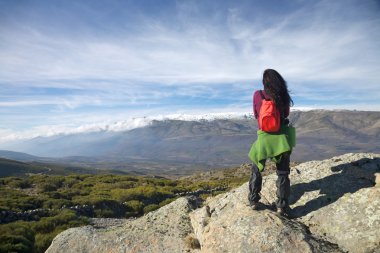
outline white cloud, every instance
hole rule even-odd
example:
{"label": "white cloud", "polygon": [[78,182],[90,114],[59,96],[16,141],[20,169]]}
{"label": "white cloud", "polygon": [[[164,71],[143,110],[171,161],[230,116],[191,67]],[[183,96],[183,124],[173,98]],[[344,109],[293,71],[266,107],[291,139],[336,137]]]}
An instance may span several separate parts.
{"label": "white cloud", "polygon": [[[262,70],[268,66],[273,66],[283,72],[286,77],[293,79],[318,81],[322,80],[363,79],[370,83],[379,82],[380,64],[377,42],[380,36],[379,29],[379,17],[372,17],[361,20],[346,20],[337,15],[341,10],[337,8],[346,3],[338,2],[341,4],[317,5],[312,13],[302,9],[294,13],[290,13],[284,20],[264,28],[258,24],[239,19],[239,10],[231,11],[228,18],[228,26],[213,27],[205,23],[185,23],[182,30],[176,30],[166,24],[158,22],[141,28],[141,33],[131,35],[121,29],[119,37],[80,38],[68,36],[64,38],[49,34],[30,28],[23,33],[8,31],[0,39],[7,44],[6,49],[0,50],[1,61],[0,79],[8,81],[20,81],[41,80],[41,84],[52,85],[49,80],[60,79],[68,80],[65,86],[71,86],[69,80],[88,79],[129,80],[134,82],[187,83],[215,83],[259,79]],[[144,24],[155,22],[148,18]],[[333,9],[326,13],[326,7]],[[187,10],[181,9],[182,14]]]}
{"label": "white cloud", "polygon": [[[111,120],[105,115],[101,115],[96,117],[83,115],[82,124],[65,124],[43,125],[34,127],[29,129],[16,131],[11,129],[0,129],[0,144],[2,148],[7,147],[9,141],[12,146],[12,141],[32,139],[38,137],[48,137],[60,135],[65,135],[85,133],[105,131],[113,132],[126,131],[150,125],[153,120],[181,120],[185,121],[202,120],[226,119],[248,117],[253,117],[252,113],[248,110],[244,110],[231,106],[232,107],[209,110],[210,112],[206,114],[201,110],[196,111],[192,110],[184,110],[169,114],[157,114],[149,116],[124,118],[119,115],[119,120]],[[349,105],[339,105],[325,106],[321,105],[307,106],[292,107],[290,111],[307,111],[319,109],[332,110],[345,110],[349,109],[353,110],[374,111],[380,111],[380,106],[373,107],[369,110],[366,104],[362,104],[352,107]],[[84,122],[92,122],[93,123],[86,123]]]}

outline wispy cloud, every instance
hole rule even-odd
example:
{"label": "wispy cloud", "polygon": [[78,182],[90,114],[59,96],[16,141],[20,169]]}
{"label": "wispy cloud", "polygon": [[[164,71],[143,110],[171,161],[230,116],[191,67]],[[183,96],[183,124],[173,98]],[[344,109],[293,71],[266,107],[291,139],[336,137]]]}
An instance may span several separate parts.
{"label": "wispy cloud", "polygon": [[319,81],[324,80],[357,79],[364,78],[371,83],[379,81],[379,63],[377,42],[379,38],[379,28],[380,18],[366,6],[356,9],[358,13],[351,15],[358,2],[333,2],[329,1],[301,8],[294,12],[288,13],[280,20],[263,27],[260,20],[251,22],[240,18],[244,15],[243,10],[236,8],[228,10],[214,10],[225,15],[226,21],[215,26],[208,24],[203,17],[199,19],[203,22],[198,24],[195,18],[188,23],[183,17],[193,9],[178,8],[178,25],[169,25],[163,20],[154,20],[149,17],[144,17],[136,24],[140,31],[132,33],[120,27],[118,36],[90,35],[77,36],[52,34],[35,27],[20,28],[26,25],[21,21],[15,23],[16,27],[5,27],[1,40],[6,47],[1,53],[1,68],[0,76],[3,81],[40,81],[46,85],[55,85],[49,82],[56,79],[67,80],[66,86],[70,86],[70,80],[95,79],[118,80],[122,79],[137,82],[156,82],[168,84],[207,83],[216,83],[257,79],[264,67],[269,66],[277,67],[290,79]]}

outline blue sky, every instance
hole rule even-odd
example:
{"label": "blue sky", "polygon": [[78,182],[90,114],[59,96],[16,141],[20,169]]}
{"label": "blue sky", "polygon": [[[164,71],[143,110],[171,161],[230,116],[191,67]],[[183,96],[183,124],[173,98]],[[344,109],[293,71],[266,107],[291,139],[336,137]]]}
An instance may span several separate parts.
{"label": "blue sky", "polygon": [[261,88],[261,76],[264,69],[273,68],[279,71],[287,81],[296,107],[339,109],[380,110],[380,2],[375,0],[361,0],[313,1],[309,0],[275,1],[171,1],[145,0],[125,1],[62,1],[0,0],[0,114],[2,119],[0,126],[0,141],[25,136],[43,135],[47,131],[64,132],[69,129],[124,120],[133,117],[153,116],[177,113],[250,112],[252,91]]}

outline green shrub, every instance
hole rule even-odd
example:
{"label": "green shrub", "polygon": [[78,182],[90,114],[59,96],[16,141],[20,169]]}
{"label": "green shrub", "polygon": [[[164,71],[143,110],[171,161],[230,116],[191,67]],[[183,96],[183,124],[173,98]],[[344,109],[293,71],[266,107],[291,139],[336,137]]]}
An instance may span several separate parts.
{"label": "green shrub", "polygon": [[56,235],[66,229],[71,227],[75,227],[83,225],[88,224],[88,218],[78,217],[73,210],[64,209],[57,212],[54,216],[50,217],[46,217],[42,218],[38,221],[33,222],[29,222],[29,225],[34,232],[35,236],[34,251],[37,252],[43,252],[50,246],[51,242]]}
{"label": "green shrub", "polygon": [[112,188],[117,189],[128,189],[132,188],[136,186],[136,183],[132,181],[124,181],[116,183],[112,186]]}
{"label": "green shrub", "polygon": [[71,206],[73,205],[71,201],[63,199],[49,199],[45,201],[44,200],[42,208],[55,209],[59,209],[63,207],[64,205],[67,206]]}
{"label": "green shrub", "polygon": [[35,242],[34,247],[36,252],[45,252],[50,245],[55,236],[61,231],[53,232],[45,234],[37,233],[35,236]]}
{"label": "green shrub", "polygon": [[94,214],[95,212],[95,217],[102,218],[111,218],[115,217],[114,211],[111,209],[101,208],[103,209],[95,209]]}
{"label": "green shrub", "polygon": [[151,204],[146,206],[143,208],[144,215],[145,214],[158,209],[159,207],[159,205],[155,204]]}
{"label": "green shrub", "polygon": [[12,188],[22,188],[20,189],[30,188],[31,186],[31,184],[29,180],[27,179],[17,178],[12,179],[14,180],[9,181],[7,185]]}
{"label": "green shrub", "polygon": [[126,201],[125,206],[126,206],[128,211],[134,213],[135,215],[142,214],[144,205],[143,204],[143,203],[137,200]]}
{"label": "green shrub", "polygon": [[0,225],[0,252],[32,252],[34,243],[34,231],[27,226],[24,222],[16,222],[12,223]]}
{"label": "green shrub", "polygon": [[39,192],[41,193],[53,191],[56,191],[58,188],[55,184],[48,182],[44,183],[42,183],[38,185]]}
{"label": "green shrub", "polygon": [[166,205],[174,201],[175,200],[177,199],[175,198],[169,198],[167,199],[166,199],[163,201],[159,203],[159,207],[161,207]]}
{"label": "green shrub", "polygon": [[18,211],[22,211],[39,208],[42,206],[43,201],[43,197],[39,196],[29,196],[16,189],[12,189],[0,188],[0,205],[3,209],[7,210]]}
{"label": "green shrub", "polygon": [[68,177],[66,177],[64,181],[62,183],[62,187],[65,188],[69,188],[76,184],[80,182],[80,180],[76,178]]}

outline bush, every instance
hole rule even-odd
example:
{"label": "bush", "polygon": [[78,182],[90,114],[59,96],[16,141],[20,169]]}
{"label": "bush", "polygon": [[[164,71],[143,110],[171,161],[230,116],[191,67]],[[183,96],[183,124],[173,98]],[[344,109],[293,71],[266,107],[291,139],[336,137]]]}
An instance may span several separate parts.
{"label": "bush", "polygon": [[25,194],[18,190],[13,189],[1,188],[0,189],[0,205],[3,209],[7,210],[18,211],[22,211],[39,208],[42,206],[43,201],[43,197],[41,196],[29,196]]}
{"label": "bush", "polygon": [[96,217],[100,217],[99,218],[103,217],[107,218],[122,217],[124,216],[127,210],[126,206],[116,201],[112,200],[104,200],[95,204],[95,211]]}
{"label": "bush", "polygon": [[111,209],[107,209],[103,208],[101,209],[97,209],[93,212],[95,213],[95,217],[102,218],[114,218],[115,216],[114,211]]}
{"label": "bush", "polygon": [[159,207],[159,205],[155,204],[151,204],[146,206],[143,208],[144,215],[145,214],[158,209]]}
{"label": "bush", "polygon": [[66,229],[71,227],[75,227],[83,225],[88,224],[88,218],[78,217],[73,210],[63,209],[51,217],[45,217],[38,221],[33,222],[29,222],[29,225],[35,235],[34,252],[44,252],[50,246],[51,242],[56,235]]}
{"label": "bush", "polygon": [[55,184],[47,182],[48,183],[43,183],[38,185],[39,192],[41,193],[53,191],[56,191],[58,188]]}
{"label": "bush", "polygon": [[142,214],[144,205],[143,204],[143,203],[137,200],[126,201],[125,206],[127,207],[127,211],[128,211],[134,214],[135,215]]}
{"label": "bush", "polygon": [[43,202],[43,208],[54,209],[61,209],[64,205],[67,206],[71,206],[72,204],[72,202],[68,200],[62,199],[49,199]]}
{"label": "bush", "polygon": [[8,224],[0,225],[0,252],[32,252],[34,243],[34,231],[27,226],[24,222],[16,222]]}
{"label": "bush", "polygon": [[53,231],[58,226],[66,224],[70,221],[73,220],[77,219],[77,217],[74,211],[66,209],[61,210],[57,215],[51,217],[47,217],[41,218],[41,220],[37,222],[32,223],[32,226],[33,230],[37,231],[40,233],[49,233]]}
{"label": "bush", "polygon": [[14,188],[22,188],[20,189],[30,188],[31,186],[31,184],[28,179],[15,178],[15,179],[9,182],[8,185],[9,187]]}
{"label": "bush", "polygon": [[124,182],[119,182],[113,185],[113,188],[118,189],[128,189],[132,188],[136,186],[136,183],[131,181],[122,181]]}
{"label": "bush", "polygon": [[70,177],[66,177],[64,181],[62,183],[62,187],[67,188],[69,188],[76,184],[80,182],[80,180],[75,178]]}
{"label": "bush", "polygon": [[50,245],[55,236],[60,232],[57,232],[59,231],[45,234],[41,234],[39,233],[35,235],[35,242],[34,247],[36,252],[45,252]]}
{"label": "bush", "polygon": [[176,198],[168,198],[170,199],[165,199],[165,200],[159,203],[159,207],[165,206],[166,205],[174,201]]}

